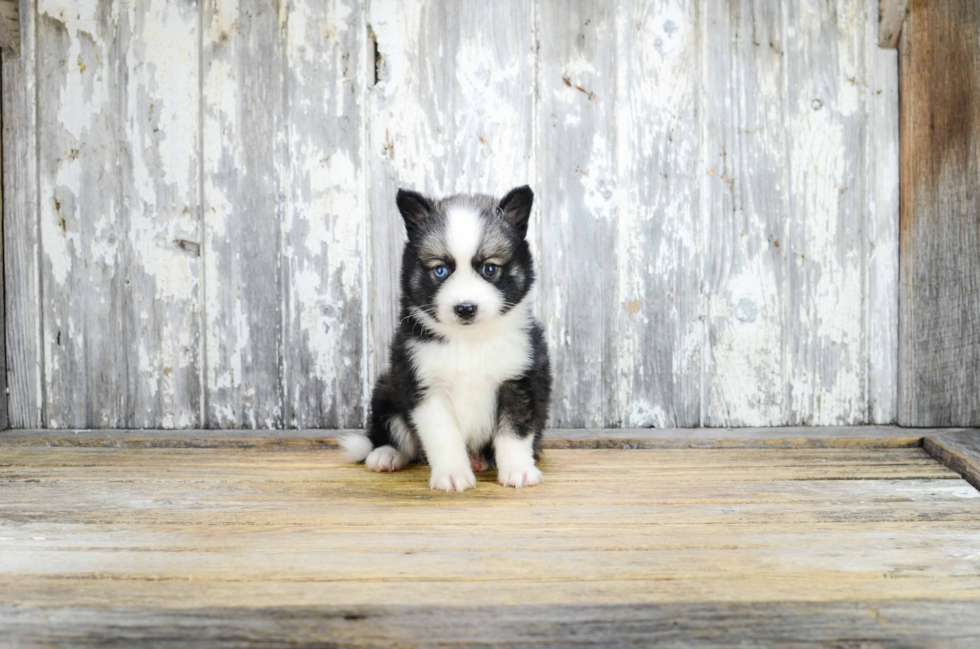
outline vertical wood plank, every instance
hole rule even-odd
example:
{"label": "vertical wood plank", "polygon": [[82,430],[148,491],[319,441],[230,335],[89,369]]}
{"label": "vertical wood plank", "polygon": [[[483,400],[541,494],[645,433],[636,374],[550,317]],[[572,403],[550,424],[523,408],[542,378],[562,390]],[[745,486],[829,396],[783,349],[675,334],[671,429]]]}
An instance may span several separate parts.
{"label": "vertical wood plank", "polygon": [[539,42],[536,170],[541,192],[541,224],[538,231],[541,273],[541,310],[553,352],[556,383],[552,411],[554,427],[653,426],[690,426],[699,424],[702,333],[700,319],[700,274],[697,173],[699,144],[700,30],[697,9],[689,3],[640,2],[617,5],[587,1],[569,4],[544,2],[538,8]]}
{"label": "vertical wood plank", "polygon": [[27,2],[20,16],[22,35],[20,58],[2,63],[3,159],[3,231],[7,378],[9,425],[15,428],[33,428],[42,426],[43,385],[40,337],[40,280],[38,275],[40,247],[37,195],[37,165],[35,61],[35,10],[33,2]]}
{"label": "vertical wood plank", "polygon": [[147,0],[136,3],[118,3],[113,9],[119,13],[117,29],[120,84],[118,91],[121,125],[118,168],[121,176],[120,268],[116,272],[122,274],[122,313],[112,315],[126,321],[126,367],[96,368],[130,377],[124,419],[128,428],[176,428],[200,427],[200,321],[199,298],[200,251],[199,176],[199,68],[198,5],[195,1],[175,3],[164,0]]}
{"label": "vertical wood plank", "polygon": [[[6,430],[9,424],[8,405],[6,344],[5,321],[4,269],[3,256],[4,245],[3,232],[3,197],[2,182],[0,182],[0,431]],[[0,170],[2,167],[2,146],[0,146]],[[2,132],[2,112],[0,112],[0,132]],[[0,77],[0,96],[2,96],[2,77]]]}
{"label": "vertical wood plank", "polygon": [[[898,78],[898,55],[896,51],[871,46],[875,42],[874,21],[869,19],[867,75],[868,128],[865,173],[869,189],[868,214],[869,224],[867,316],[868,407],[869,423],[885,424],[897,421],[898,391],[898,333],[899,249],[898,244],[900,197],[899,189]],[[868,16],[874,16],[878,6],[877,0],[868,0]]]}
{"label": "vertical wood plank", "polygon": [[202,126],[203,169],[204,277],[205,420],[207,427],[232,428],[274,428],[282,426],[281,349],[283,328],[281,238],[280,139],[284,97],[282,77],[283,61],[280,33],[280,18],[274,4],[258,0],[223,1],[209,0],[204,3],[202,30],[203,119]]}
{"label": "vertical wood plank", "polygon": [[39,4],[41,56],[38,67],[40,94],[47,99],[39,110],[42,264],[47,427],[199,427],[197,256],[199,247],[197,135],[198,129],[198,45],[196,4],[83,2],[67,12],[61,3],[43,1]]}
{"label": "vertical wood plank", "polygon": [[[368,22],[378,50],[377,84],[372,88],[369,115],[370,203],[369,312],[368,364],[372,379],[383,369],[397,311],[398,273],[405,232],[393,200],[398,187],[409,187],[438,197],[463,192],[480,192],[500,196],[512,187],[532,181],[532,108],[534,81],[534,38],[531,0],[507,3],[486,0],[470,3],[449,3],[424,0],[399,1],[371,1]],[[532,217],[532,224],[543,213],[538,209]]]}
{"label": "vertical wood plank", "polygon": [[[596,94],[597,103],[612,103],[614,136],[609,143],[612,166],[606,169],[601,145],[592,139],[586,177],[564,165],[547,171],[562,173],[569,186],[582,185],[587,206],[608,191],[613,193],[615,245],[609,262],[615,273],[616,292],[597,285],[597,295],[613,294],[603,334],[606,340],[601,376],[603,407],[601,418],[586,412],[587,421],[603,426],[697,426],[700,420],[703,329],[701,319],[701,237],[699,211],[702,33],[698,3],[673,0],[639,0],[616,4],[613,95]],[[582,293],[568,304],[576,311],[591,308],[594,302]],[[597,212],[569,213],[577,219],[602,219],[606,205],[599,204]],[[562,270],[574,271],[579,250],[562,257]],[[547,249],[558,225],[542,229],[542,249]],[[560,78],[542,78],[542,91],[565,83]],[[561,136],[562,126],[549,129],[549,136]],[[577,380],[564,368],[563,381]],[[582,96],[575,97],[578,108],[585,109]],[[549,268],[544,268],[545,277],[556,278]]]}
{"label": "vertical wood plank", "polygon": [[615,175],[616,17],[614,5],[597,0],[577,0],[569,3],[541,2],[537,8],[538,42],[538,103],[536,111],[536,156],[540,218],[538,241],[541,292],[540,308],[553,358],[554,388],[552,394],[551,425],[557,427],[602,427],[609,412],[608,394],[617,388],[604,383],[612,346],[607,333],[617,318],[615,310],[625,308],[618,304],[616,251],[618,242]]}
{"label": "vertical wood plank", "polygon": [[705,366],[705,426],[760,426],[785,424],[789,419],[787,391],[786,327],[789,194],[787,166],[785,18],[782,4],[761,0],[728,0],[724,11],[709,11],[705,17],[706,79],[705,160],[701,179],[704,193],[707,354]]}
{"label": "vertical wood plank", "polygon": [[130,389],[138,378],[129,374],[131,323],[120,315],[129,311],[133,287],[127,283],[128,260],[123,252],[125,232],[120,171],[123,160],[120,144],[122,74],[119,53],[118,16],[109,3],[81,2],[70,8],[54,0],[38,0],[38,85],[39,91],[38,124],[42,302],[45,399],[44,425],[48,427],[124,427],[131,407]]}
{"label": "vertical wood plank", "polygon": [[360,0],[311,1],[297,0],[287,2],[283,62],[285,105],[282,128],[285,132],[282,163],[284,202],[284,241],[286,328],[284,336],[285,426],[304,428],[355,428],[363,425],[364,380],[363,287],[365,270],[366,192],[363,138],[362,104],[368,84],[365,74],[373,72],[365,59],[367,32]]}
{"label": "vertical wood plank", "polygon": [[819,425],[848,425],[867,421],[866,377],[865,286],[867,270],[867,184],[864,172],[865,109],[867,18],[865,2],[850,0],[806,0],[785,4],[788,29],[786,45],[789,193],[788,247],[789,262],[786,343],[788,347],[790,424]]}
{"label": "vertical wood plank", "polygon": [[980,195],[977,191],[980,160],[980,5],[972,2],[929,2],[911,0],[900,46],[901,148],[901,218],[899,424],[914,426],[972,426],[980,424],[980,255]]}

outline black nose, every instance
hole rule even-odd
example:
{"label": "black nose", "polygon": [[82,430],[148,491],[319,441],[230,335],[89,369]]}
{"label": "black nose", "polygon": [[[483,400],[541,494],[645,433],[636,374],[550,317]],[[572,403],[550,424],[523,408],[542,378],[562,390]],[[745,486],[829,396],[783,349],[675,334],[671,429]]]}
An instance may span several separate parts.
{"label": "black nose", "polygon": [[471,319],[476,315],[477,309],[477,305],[470,303],[461,303],[454,306],[454,311],[459,318],[467,320]]}

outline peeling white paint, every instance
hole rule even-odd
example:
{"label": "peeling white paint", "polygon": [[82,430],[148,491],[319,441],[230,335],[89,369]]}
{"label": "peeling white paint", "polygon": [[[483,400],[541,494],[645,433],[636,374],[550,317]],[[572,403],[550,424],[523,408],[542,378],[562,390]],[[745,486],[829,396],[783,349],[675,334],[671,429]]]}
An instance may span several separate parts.
{"label": "peeling white paint", "polygon": [[[448,27],[434,3],[289,0],[271,14],[246,14],[235,0],[204,7],[204,53],[198,51],[197,6],[170,2],[113,3],[108,14],[93,1],[38,0],[38,11],[64,48],[38,79],[52,81],[42,107],[39,216],[46,313],[41,340],[48,426],[72,426],[84,413],[66,398],[65,375],[98,375],[96,364],[128,359],[136,375],[134,423],[178,428],[200,423],[186,399],[204,365],[200,399],[212,398],[207,415],[218,426],[300,425],[327,411],[356,426],[366,398],[362,365],[376,375],[394,323],[398,259],[403,233],[393,203],[394,190],[402,185],[438,195],[471,190],[498,194],[530,179],[539,195],[530,234],[540,267],[539,309],[557,369],[555,418],[595,425],[672,426],[701,406],[707,422],[726,425],[840,424],[891,420],[895,411],[897,239],[897,147],[894,67],[874,46],[867,0],[811,1],[744,14],[738,27],[699,18],[706,9],[676,0],[587,6],[578,30],[532,29],[535,19],[556,25],[576,8],[526,4],[471,6]],[[234,278],[250,276],[250,255],[241,239],[246,218],[269,225],[269,237],[251,250],[277,249],[280,276],[264,278],[274,292],[282,330],[270,387],[250,378],[262,338],[255,305]],[[240,78],[252,28],[280,36],[275,72],[266,76],[275,131],[251,142],[252,107],[241,103],[257,79]],[[98,340],[131,279],[133,303],[125,354]],[[242,204],[242,187],[273,187],[270,214]],[[127,394],[109,394],[92,422],[114,424]],[[373,76],[369,22],[382,57],[379,84]],[[251,159],[252,145],[271,151],[266,166]],[[746,42],[749,33],[770,37],[772,42]],[[124,186],[111,185],[122,168]]]}

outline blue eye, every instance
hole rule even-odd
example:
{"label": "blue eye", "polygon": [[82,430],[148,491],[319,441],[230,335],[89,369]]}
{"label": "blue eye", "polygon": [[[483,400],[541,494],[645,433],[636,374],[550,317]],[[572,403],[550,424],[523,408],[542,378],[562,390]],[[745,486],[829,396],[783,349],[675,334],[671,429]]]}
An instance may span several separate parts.
{"label": "blue eye", "polygon": [[495,264],[487,263],[483,265],[482,271],[482,275],[487,279],[491,279],[497,274],[498,268]]}
{"label": "blue eye", "polygon": [[434,276],[439,279],[445,279],[449,274],[449,269],[444,265],[434,267],[433,272]]}

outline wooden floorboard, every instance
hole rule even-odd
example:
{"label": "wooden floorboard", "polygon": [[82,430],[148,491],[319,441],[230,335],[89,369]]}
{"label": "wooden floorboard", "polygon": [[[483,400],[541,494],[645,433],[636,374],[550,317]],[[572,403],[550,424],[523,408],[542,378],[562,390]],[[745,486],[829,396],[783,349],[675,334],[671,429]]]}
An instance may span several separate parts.
{"label": "wooden floorboard", "polygon": [[[815,427],[638,429],[552,429],[545,431],[544,448],[629,448],[636,449],[715,448],[893,448],[921,446],[922,438],[931,430],[871,425],[865,426]],[[297,430],[240,429],[129,430],[123,429],[23,429],[0,432],[0,446],[24,446],[28,445],[163,448],[318,448],[322,449],[339,448],[336,439],[339,435],[364,432],[360,430],[301,429]]]}
{"label": "wooden floorboard", "polygon": [[925,437],[923,447],[934,458],[961,475],[973,486],[980,489],[980,431],[973,429],[965,430],[949,430],[933,432]]}
{"label": "wooden floorboard", "polygon": [[546,481],[539,487],[516,490],[496,486],[493,470],[479,474],[478,489],[457,495],[429,491],[426,466],[381,476],[345,462],[337,450],[308,448],[101,448],[74,446],[10,445],[0,450],[0,636],[11,646],[281,646],[601,646],[696,645],[976,646],[980,639],[980,492],[919,448],[549,449],[541,463]]}

